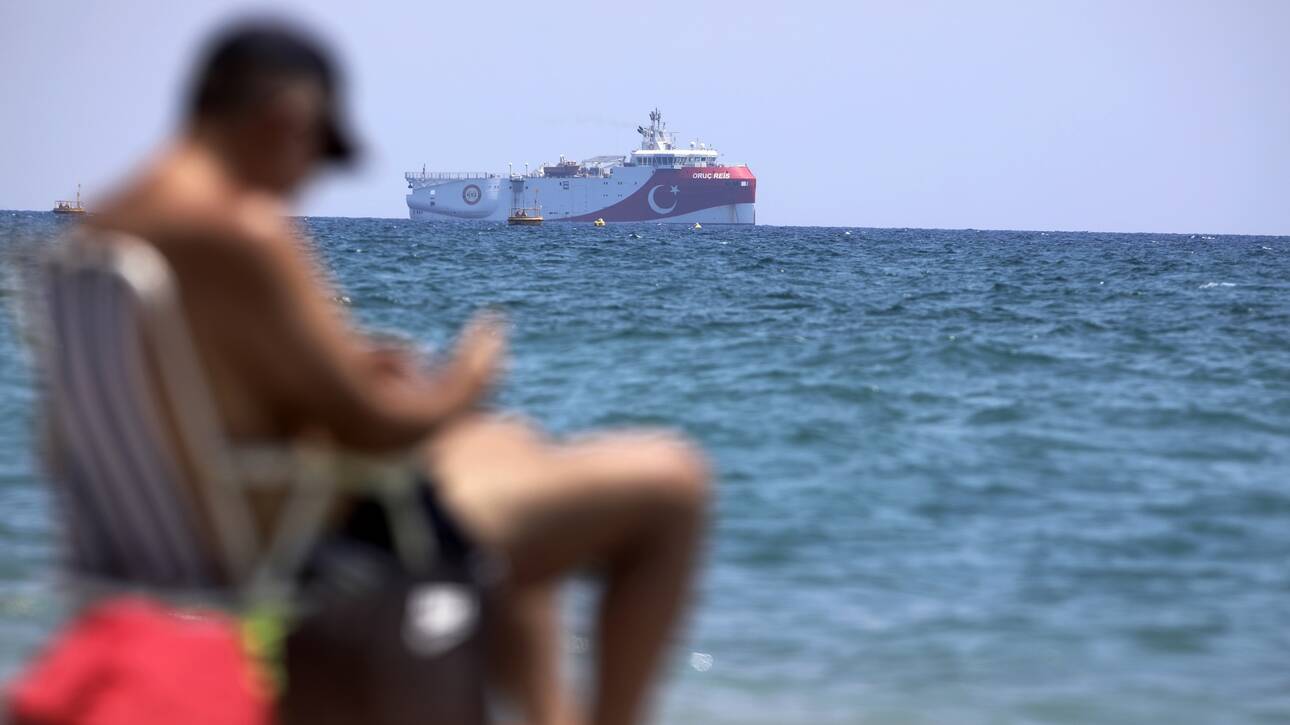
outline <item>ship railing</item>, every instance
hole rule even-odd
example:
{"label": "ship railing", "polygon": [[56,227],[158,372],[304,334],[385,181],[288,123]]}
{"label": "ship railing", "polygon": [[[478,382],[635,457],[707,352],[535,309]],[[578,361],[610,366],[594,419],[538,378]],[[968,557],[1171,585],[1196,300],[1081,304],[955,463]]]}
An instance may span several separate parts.
{"label": "ship railing", "polygon": [[405,172],[405,178],[409,183],[435,181],[444,181],[498,178],[499,174],[488,172],[420,172]]}

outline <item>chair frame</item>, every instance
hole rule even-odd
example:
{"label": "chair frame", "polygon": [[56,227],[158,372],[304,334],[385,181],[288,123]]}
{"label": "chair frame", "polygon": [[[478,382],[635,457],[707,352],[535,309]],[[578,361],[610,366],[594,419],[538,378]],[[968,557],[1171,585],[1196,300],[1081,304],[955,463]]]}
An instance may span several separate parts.
{"label": "chair frame", "polygon": [[[168,418],[188,463],[185,470],[198,478],[194,483],[214,537],[215,556],[228,584],[226,592],[147,592],[165,598],[202,600],[222,599],[236,608],[269,605],[291,609],[298,604],[294,582],[301,566],[325,527],[327,513],[342,490],[360,490],[382,502],[389,518],[397,554],[410,571],[424,571],[433,563],[435,538],[425,517],[413,515],[416,477],[409,461],[395,457],[375,458],[315,445],[239,447],[232,444],[222,430],[216,406],[179,301],[179,291],[165,258],[150,243],[128,234],[78,228],[54,244],[38,265],[41,276],[34,286],[39,291],[54,278],[44,275],[104,274],[123,284],[158,374],[154,404],[170,407]],[[21,312],[39,371],[53,370],[57,354],[53,324],[44,295],[24,294]],[[272,535],[262,541],[256,529],[247,492],[286,488],[284,511]],[[60,447],[65,445],[54,417],[61,390],[47,381],[44,393],[46,448],[52,470],[56,471]],[[108,581],[81,587],[97,593],[134,589],[130,582]]]}

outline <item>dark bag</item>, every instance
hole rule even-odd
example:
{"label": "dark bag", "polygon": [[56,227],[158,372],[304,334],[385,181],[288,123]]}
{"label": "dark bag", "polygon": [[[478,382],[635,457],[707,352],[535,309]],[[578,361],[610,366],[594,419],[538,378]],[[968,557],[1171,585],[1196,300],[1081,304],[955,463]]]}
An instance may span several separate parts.
{"label": "dark bag", "polygon": [[462,725],[487,722],[485,625],[492,577],[482,552],[470,543],[439,506],[429,485],[416,497],[433,529],[433,555],[421,572],[410,571],[396,549],[388,508],[372,499],[358,502],[340,532],[325,539],[306,565],[302,590],[309,605],[288,636],[283,650],[287,686],[278,704],[281,723],[319,725],[359,723],[379,725],[440,723]]}

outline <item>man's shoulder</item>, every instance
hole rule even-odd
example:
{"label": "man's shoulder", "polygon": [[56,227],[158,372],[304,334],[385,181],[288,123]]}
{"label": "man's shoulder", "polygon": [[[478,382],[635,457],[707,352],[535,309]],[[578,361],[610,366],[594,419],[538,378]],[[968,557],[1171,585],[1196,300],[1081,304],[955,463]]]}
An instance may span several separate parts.
{"label": "man's shoulder", "polygon": [[215,212],[223,226],[223,232],[230,242],[244,244],[258,250],[277,248],[294,244],[297,234],[286,215],[286,210],[280,202],[267,195],[256,193],[246,193],[231,201]]}
{"label": "man's shoulder", "polygon": [[125,188],[100,208],[91,223],[96,226],[130,232],[142,236],[169,254],[182,255],[215,252],[235,257],[239,252],[255,256],[270,254],[295,245],[296,232],[287,218],[282,204],[272,196],[252,191],[232,191],[172,182],[167,178],[146,179]]}
{"label": "man's shoulder", "polygon": [[157,211],[159,221],[157,239],[153,240],[168,255],[210,261],[217,259],[229,264],[279,265],[288,262],[292,251],[298,243],[296,231],[286,217],[282,205],[271,197],[254,193],[242,193],[237,195],[201,196],[170,200],[166,209]]}
{"label": "man's shoulder", "polygon": [[228,303],[227,290],[237,289],[241,295],[258,299],[297,274],[298,237],[289,220],[283,217],[280,207],[270,199],[260,199],[250,195],[224,199],[162,195],[104,215],[95,221],[95,225],[135,234],[149,242],[167,259],[181,286],[197,299],[207,290],[215,291],[224,303]]}

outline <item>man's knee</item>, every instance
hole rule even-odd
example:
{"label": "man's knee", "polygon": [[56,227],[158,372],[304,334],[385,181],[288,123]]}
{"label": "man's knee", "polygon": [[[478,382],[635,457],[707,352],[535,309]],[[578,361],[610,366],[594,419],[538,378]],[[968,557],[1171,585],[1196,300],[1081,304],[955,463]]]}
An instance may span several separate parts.
{"label": "man's knee", "polygon": [[660,437],[650,444],[649,453],[655,473],[654,482],[668,507],[699,515],[706,509],[710,495],[711,469],[702,451],[690,442],[678,436],[669,435]]}

